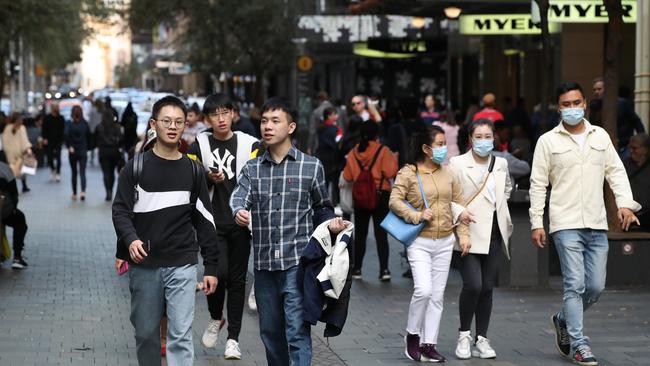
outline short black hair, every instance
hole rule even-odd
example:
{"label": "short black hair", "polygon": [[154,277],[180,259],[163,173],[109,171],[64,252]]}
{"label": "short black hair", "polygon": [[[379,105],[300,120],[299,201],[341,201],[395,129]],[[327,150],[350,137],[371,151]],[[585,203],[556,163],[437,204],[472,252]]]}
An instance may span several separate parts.
{"label": "short black hair", "polygon": [[192,112],[198,115],[199,114],[201,114],[201,111],[197,103],[195,101],[189,108],[187,113]]}
{"label": "short black hair", "polygon": [[168,106],[172,106],[178,108],[182,110],[185,118],[187,117],[187,106],[182,100],[177,97],[172,95],[168,95],[160,99],[153,105],[151,118],[155,120],[158,118],[159,114],[163,107]]}
{"label": "short black hair", "polygon": [[411,135],[406,158],[407,163],[415,165],[419,162],[425,161],[427,157],[425,153],[421,150],[423,145],[430,145],[434,142],[437,135],[440,134],[445,134],[443,129],[441,127],[434,125],[418,125],[416,132]]}
{"label": "short black hair", "polygon": [[337,113],[337,109],[334,107],[326,107],[323,112],[322,119],[323,121],[327,120],[330,116],[336,113]]}
{"label": "short black hair", "polygon": [[495,124],[489,119],[485,118],[482,118],[475,121],[471,122],[468,128],[469,134],[469,136],[470,140],[473,134],[473,133],[477,127],[482,126],[488,126],[492,131],[494,133],[496,132],[495,128]]}
{"label": "short black hair", "polygon": [[235,109],[233,101],[227,94],[221,93],[216,93],[208,96],[205,101],[203,107],[203,114],[207,115],[215,112],[219,109],[226,109],[231,111]]}
{"label": "short black hair", "polygon": [[556,100],[560,101],[559,100],[560,96],[566,93],[571,91],[578,90],[581,94],[584,99],[584,93],[582,88],[579,83],[578,83],[574,81],[567,81],[569,82],[564,82],[559,85],[556,89]]}
{"label": "short black hair", "polygon": [[298,113],[294,106],[287,100],[283,98],[279,97],[272,97],[265,102],[261,108],[261,115],[269,111],[281,110],[290,118],[289,123],[293,122],[297,123],[298,117]]}

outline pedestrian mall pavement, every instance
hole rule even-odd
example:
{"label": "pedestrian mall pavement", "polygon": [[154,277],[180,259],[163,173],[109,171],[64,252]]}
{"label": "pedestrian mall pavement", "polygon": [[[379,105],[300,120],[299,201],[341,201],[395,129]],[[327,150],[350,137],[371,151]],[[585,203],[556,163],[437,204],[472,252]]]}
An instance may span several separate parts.
{"label": "pedestrian mall pavement", "polygon": [[[49,172],[41,169],[36,177],[29,177],[31,192],[21,195],[20,206],[27,216],[29,228],[25,252],[30,267],[24,271],[12,270],[8,261],[0,267],[0,366],[87,365],[137,365],[132,327],[129,321],[130,302],[127,277],[117,277],[113,268],[115,241],[109,203],[105,202],[100,170],[96,165],[88,168],[87,202],[70,201],[69,166],[64,162],[62,181],[56,184],[49,181]],[[314,357],[313,365],[412,365],[403,354],[403,338],[412,286],[411,281],[400,276],[406,267],[401,263],[399,243],[391,242],[391,268],[394,281],[385,284],[378,281],[378,265],[374,242],[370,241],[364,266],[363,280],[354,282],[348,321],[342,335],[328,340],[322,337],[323,326],[313,328]],[[559,280],[549,289],[499,289],[495,291],[493,316],[488,336],[499,357],[494,360],[457,360],[453,357],[458,325],[457,303],[461,278],[453,271],[448,282],[438,350],[449,359],[447,365],[570,365],[555,352],[549,316],[560,307],[562,294]],[[591,337],[594,351],[603,366],[650,365],[650,288],[617,288],[608,290],[586,316],[586,334]],[[196,365],[266,365],[263,347],[259,338],[256,314],[246,310],[240,340],[243,356],[242,361],[224,361],[223,356],[224,339],[220,339],[217,349],[209,350],[200,345],[200,338],[209,316],[204,296],[198,292],[194,330]],[[511,245],[532,245],[526,242]]]}

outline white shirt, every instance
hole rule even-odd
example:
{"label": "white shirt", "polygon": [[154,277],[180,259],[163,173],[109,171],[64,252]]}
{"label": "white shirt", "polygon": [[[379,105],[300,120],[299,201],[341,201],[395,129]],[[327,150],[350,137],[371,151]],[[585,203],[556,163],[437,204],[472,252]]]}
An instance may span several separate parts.
{"label": "white shirt", "polygon": [[579,145],[581,150],[583,150],[585,145],[587,134],[587,129],[585,129],[582,133],[576,134],[570,134],[571,138]]}
{"label": "white shirt", "polygon": [[[494,210],[496,210],[496,183],[493,174],[489,174],[488,179],[486,183],[485,188],[488,192],[489,201],[492,203]],[[488,173],[489,163],[487,164],[483,164],[479,165],[479,168],[484,177]]]}

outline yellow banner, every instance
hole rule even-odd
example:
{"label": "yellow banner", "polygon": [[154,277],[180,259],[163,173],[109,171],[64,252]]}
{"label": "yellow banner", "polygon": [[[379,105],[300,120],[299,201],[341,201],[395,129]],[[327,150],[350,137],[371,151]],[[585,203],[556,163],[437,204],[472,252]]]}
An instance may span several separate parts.
{"label": "yellow banner", "polygon": [[[541,27],[533,23],[530,14],[486,14],[482,15],[464,15],[460,16],[460,33],[468,35],[506,35],[541,34]],[[560,26],[557,24],[549,23],[549,32],[554,33],[559,32]]]}
{"label": "yellow banner", "polygon": [[[603,0],[550,0],[548,16],[549,22],[560,23],[604,23],[608,22],[608,15]],[[637,16],[637,0],[621,0],[622,8],[623,22],[632,23],[636,22]]]}

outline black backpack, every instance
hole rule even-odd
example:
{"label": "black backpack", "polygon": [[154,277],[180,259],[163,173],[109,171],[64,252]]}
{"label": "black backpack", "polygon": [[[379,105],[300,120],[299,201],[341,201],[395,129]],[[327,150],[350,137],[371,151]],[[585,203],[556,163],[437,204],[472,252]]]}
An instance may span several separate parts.
{"label": "black backpack", "polygon": [[[142,172],[144,164],[144,153],[137,153],[133,159],[133,163],[132,170],[134,181],[134,204],[138,201],[139,197],[137,189]],[[193,187],[190,198],[190,204],[195,205],[199,195],[200,189],[201,180],[203,177],[196,161],[188,158],[190,162],[192,167],[193,181]]]}

